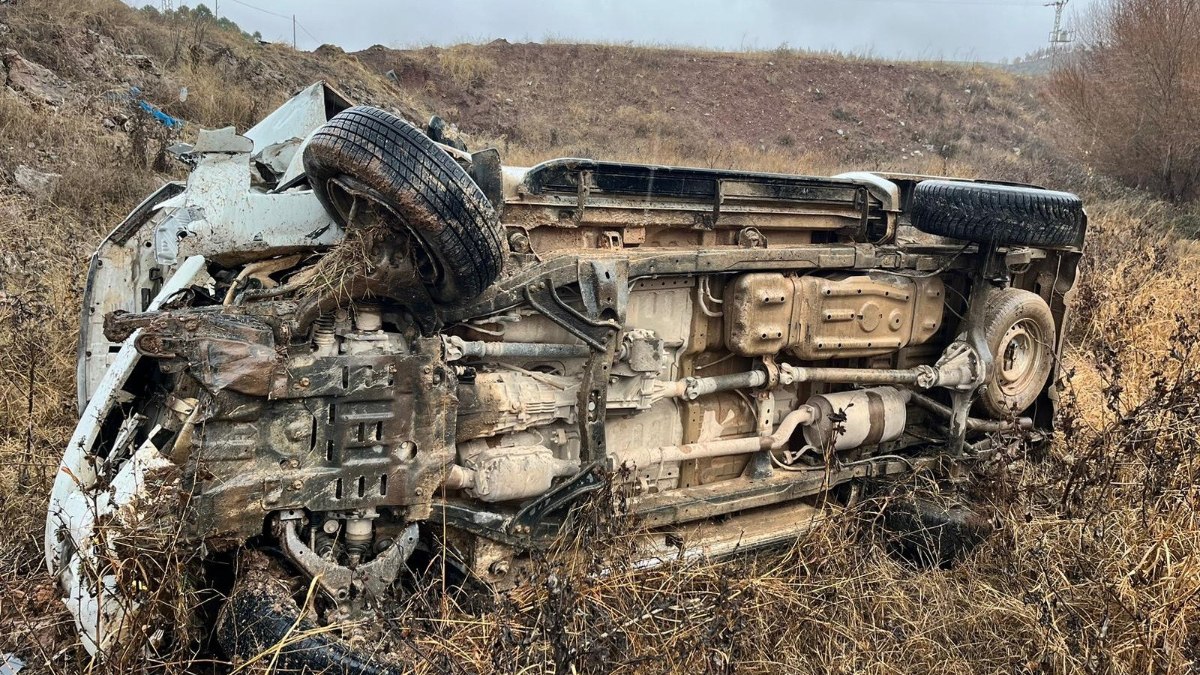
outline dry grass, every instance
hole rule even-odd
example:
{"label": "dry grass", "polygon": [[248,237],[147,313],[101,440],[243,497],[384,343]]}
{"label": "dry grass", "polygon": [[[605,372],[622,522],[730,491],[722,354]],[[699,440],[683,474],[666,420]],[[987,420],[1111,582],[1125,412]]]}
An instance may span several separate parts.
{"label": "dry grass", "polygon": [[[1084,190],[1091,199],[1092,230],[1072,337],[1062,431],[1048,457],[1010,456],[992,467],[982,495],[1004,519],[1005,528],[963,565],[948,571],[916,571],[895,561],[868,526],[876,501],[823,525],[785,551],[636,573],[625,564],[626,538],[609,528],[591,533],[589,558],[553,555],[538,563],[535,580],[488,608],[470,613],[435,597],[429,617],[397,616],[419,672],[567,672],[1190,673],[1200,664],[1199,391],[1200,249],[1167,233],[1180,214],[1166,206],[1122,192],[1062,159],[1040,125],[1028,82],[996,74],[924,65],[935,76],[893,99],[925,119],[919,140],[942,137],[955,151],[899,158],[896,150],[818,147],[797,132],[777,131],[760,140],[714,136],[701,108],[671,111],[665,84],[633,101],[610,101],[611,92],[574,90],[562,109],[532,97],[488,110],[472,131],[501,143],[509,163],[531,163],[558,154],[589,154],[614,159],[828,174],[850,169],[893,169],[1027,180]],[[450,74],[459,100],[420,98],[430,92],[398,89],[370,66],[343,54],[296,54],[281,47],[260,48],[231,35],[210,33],[203,58],[171,60],[180,31],[106,1],[77,3],[51,0],[4,6],[0,19],[14,29],[4,43],[58,71],[87,94],[56,112],[0,94],[0,461],[0,518],[8,527],[8,544],[0,549],[0,654],[14,651],[31,664],[27,672],[109,672],[84,657],[39,557],[47,487],[74,422],[74,344],[82,273],[89,250],[131,205],[168,174],[154,173],[149,153],[135,162],[129,134],[102,130],[95,94],[126,83],[99,76],[80,58],[81,25],[111,37],[123,52],[149,54],[163,74],[143,88],[171,112],[203,125],[248,124],[297,87],[325,73],[359,100],[394,104],[413,113],[471,106],[494,87],[510,87],[507,65],[466,48],[429,56]],[[738,57],[783,71],[770,86],[815,107],[822,124],[850,126],[880,115],[791,86],[789,78],[824,72],[837,59],[778,52]],[[652,74],[688,58],[720,60],[712,53],[609,48],[573,52],[593,68]],[[57,193],[39,202],[8,184],[19,162],[65,174]],[[983,137],[1003,121],[1030,126],[1019,153]],[[181,561],[154,556],[144,574],[180,578]],[[866,60],[847,64],[864,78],[894,79],[886,66]],[[185,662],[195,645],[183,645],[166,671],[202,670],[206,661]],[[186,105],[170,98],[183,84],[190,88]]]}
{"label": "dry grass", "polygon": [[[648,49],[627,45],[518,44],[494,43],[456,46],[448,52],[430,49],[396,50],[372,49],[357,55],[378,72],[394,70],[401,81],[421,89],[438,112],[477,138],[492,140],[511,161],[527,163],[551,154],[668,162],[686,160],[708,166],[739,164],[793,171],[817,157],[858,168],[909,171],[923,165],[949,144],[956,154],[1014,160],[1018,166],[1046,162],[1065,166],[1061,153],[1041,139],[1052,138],[1053,120],[1040,103],[1038,87],[1029,80],[990,70],[944,64],[901,63],[781,50],[730,55],[695,49]],[[470,63],[476,59],[496,63],[497,69],[468,88],[445,74],[444,61]],[[1012,179],[1030,173],[1022,168]]]}
{"label": "dry grass", "polygon": [[483,86],[489,77],[495,73],[498,67],[494,61],[482,55],[478,54],[468,46],[459,46],[442,50],[438,55],[438,62],[441,68],[454,84],[466,91],[474,91]]}

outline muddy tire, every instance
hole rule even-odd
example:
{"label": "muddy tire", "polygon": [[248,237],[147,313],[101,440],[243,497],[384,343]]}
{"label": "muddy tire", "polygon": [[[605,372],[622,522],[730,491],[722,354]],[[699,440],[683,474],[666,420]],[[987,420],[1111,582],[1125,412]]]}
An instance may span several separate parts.
{"label": "muddy tire", "polygon": [[304,151],[303,160],[308,180],[319,200],[344,228],[356,227],[359,214],[368,213],[362,201],[370,202],[373,212],[410,232],[417,239],[416,265],[433,299],[443,303],[465,302],[479,295],[499,277],[503,261],[503,231],[492,204],[464,169],[417,128],[384,110],[358,105],[341,112],[314,133]]}
{"label": "muddy tire", "polygon": [[992,353],[993,367],[987,385],[979,399],[979,405],[990,417],[1007,419],[1028,409],[1039,397],[1053,369],[1056,339],[1055,321],[1048,305],[1039,295],[1018,288],[1008,288],[992,292],[986,299],[984,337]]}
{"label": "muddy tire", "polygon": [[922,232],[973,242],[1006,246],[1063,247],[1077,244],[1084,227],[1083,202],[1073,194],[1032,188],[945,180],[928,180],[920,183],[914,189],[911,211],[913,225]]}
{"label": "muddy tire", "polygon": [[252,661],[265,668],[273,664],[271,672],[322,673],[336,673],[340,675],[398,675],[409,672],[408,668],[383,656],[371,654],[368,647],[354,647],[331,631],[323,631],[308,617],[302,617],[298,606],[264,556],[253,553],[244,557],[244,566],[217,620],[216,635],[218,643],[227,656],[241,664]]}

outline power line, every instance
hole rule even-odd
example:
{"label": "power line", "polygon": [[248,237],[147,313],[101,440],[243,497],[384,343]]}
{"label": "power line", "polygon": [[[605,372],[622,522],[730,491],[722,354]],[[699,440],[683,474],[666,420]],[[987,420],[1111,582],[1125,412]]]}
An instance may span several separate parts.
{"label": "power line", "polygon": [[1050,35],[1050,43],[1052,48],[1061,44],[1068,44],[1072,41],[1069,31],[1062,28],[1063,12],[1069,0],[1054,0],[1044,5],[1048,7],[1054,7],[1056,11],[1054,26]]}
{"label": "power line", "polygon": [[305,28],[303,24],[296,22],[301,31],[314,41],[320,43],[321,41]]}
{"label": "power line", "polygon": [[298,28],[311,39],[319,44],[322,41],[314,35],[302,24],[296,19],[295,15],[283,15],[267,9],[253,5],[242,0],[229,0],[235,3],[263,13],[293,22],[294,26]]}
{"label": "power line", "polygon": [[280,14],[251,4],[240,0],[231,0],[232,2],[276,17],[290,20],[293,17],[286,15]]}

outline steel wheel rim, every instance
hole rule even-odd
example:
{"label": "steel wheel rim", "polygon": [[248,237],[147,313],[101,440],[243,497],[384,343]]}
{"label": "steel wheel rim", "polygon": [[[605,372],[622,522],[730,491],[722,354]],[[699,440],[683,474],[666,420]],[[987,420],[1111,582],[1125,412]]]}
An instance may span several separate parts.
{"label": "steel wheel rim", "polygon": [[1032,383],[1040,386],[1040,382],[1035,382],[1041,370],[1045,358],[1044,337],[1041,326],[1033,319],[1024,318],[1015,322],[1006,332],[1000,343],[996,356],[996,381],[1002,392],[1007,397],[1018,398],[1027,393]]}

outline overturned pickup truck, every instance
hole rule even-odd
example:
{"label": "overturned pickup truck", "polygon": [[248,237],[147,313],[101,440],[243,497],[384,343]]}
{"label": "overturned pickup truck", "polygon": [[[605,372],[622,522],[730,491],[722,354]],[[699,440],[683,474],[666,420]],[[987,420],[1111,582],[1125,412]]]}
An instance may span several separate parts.
{"label": "overturned pickup truck", "polygon": [[[854,499],[862,481],[921,473],[958,477],[1004,448],[1046,439],[1054,413],[1054,376],[1087,220],[1076,196],[1026,186],[869,173],[814,177],[557,159],[529,168],[504,167],[494,149],[471,153],[377,108],[355,107],[322,83],[303,91],[241,137],[229,129],[202,133],[185,158],[194,166],[186,184],[165,184],[106,238],[91,261],[82,316],[78,366],[80,421],[55,481],[45,534],[45,554],[88,651],[103,655],[163,637],[147,614],[153,585],[128,538],[154,531],[231,571],[215,621],[218,642],[228,656],[250,658],[297,627],[376,618],[406,567],[435,558],[475,587],[501,591],[520,583],[529,560],[574,523],[580,505],[600,488],[623,490],[623,507],[643,529],[642,562],[745,551],[793,539],[831,506]],[[318,672],[389,672],[400,666],[351,646],[334,631],[313,631],[276,652],[276,665]]]}

